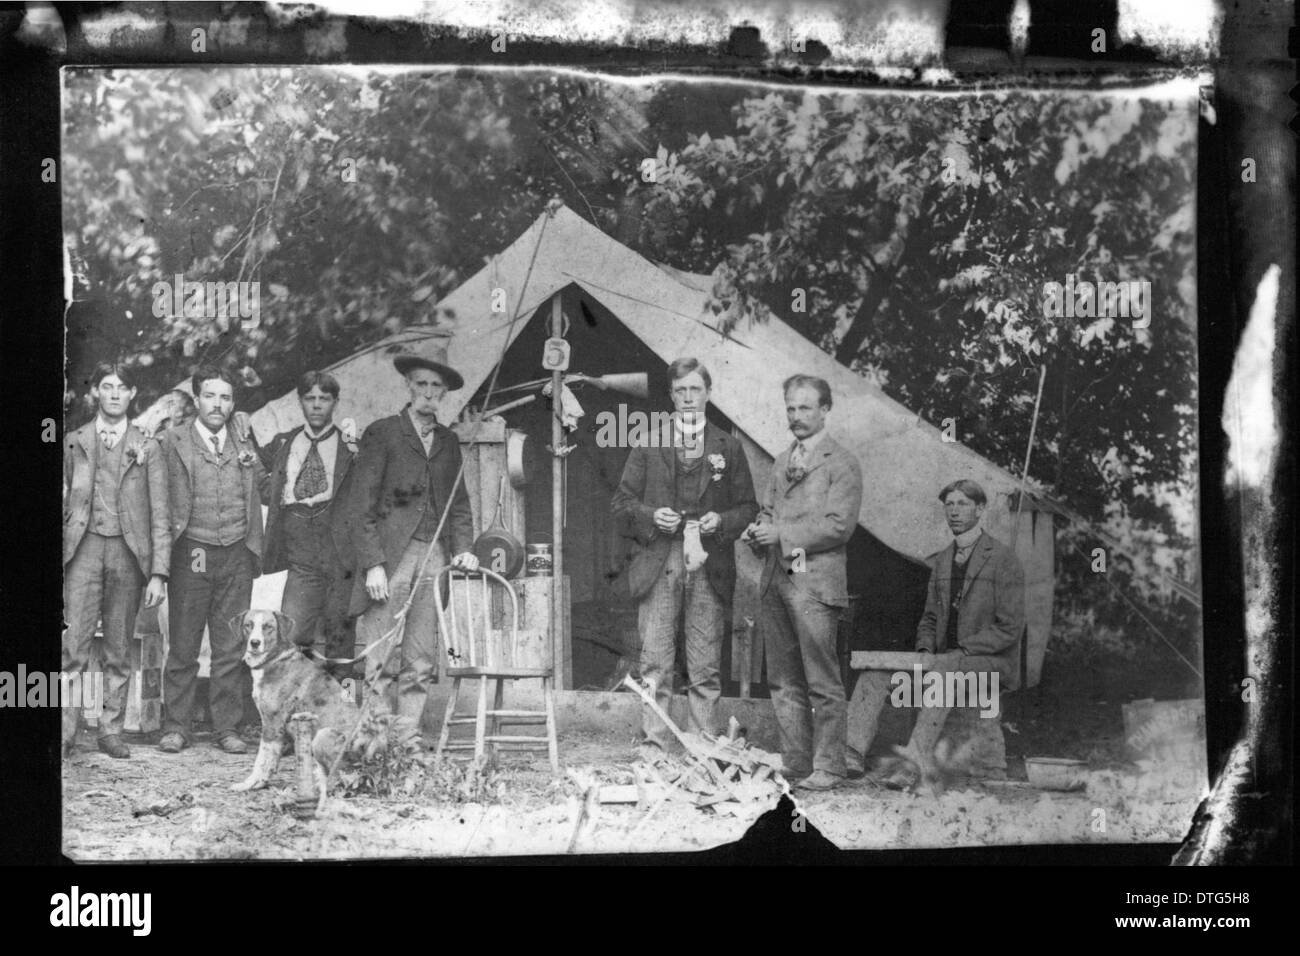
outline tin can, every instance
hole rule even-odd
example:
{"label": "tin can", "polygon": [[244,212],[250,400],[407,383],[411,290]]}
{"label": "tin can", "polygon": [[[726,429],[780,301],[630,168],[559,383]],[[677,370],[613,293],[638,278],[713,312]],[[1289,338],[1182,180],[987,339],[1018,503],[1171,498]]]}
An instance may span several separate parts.
{"label": "tin can", "polygon": [[531,543],[526,546],[526,576],[551,576],[553,572],[552,546],[548,543]]}

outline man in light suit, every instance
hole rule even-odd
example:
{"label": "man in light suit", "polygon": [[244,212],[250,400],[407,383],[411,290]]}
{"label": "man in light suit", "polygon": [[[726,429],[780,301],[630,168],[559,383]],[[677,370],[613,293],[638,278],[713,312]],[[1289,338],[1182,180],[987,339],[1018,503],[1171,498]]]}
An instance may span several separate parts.
{"label": "man in light suit", "polygon": [[862,471],[856,458],[825,432],[825,420],[833,405],[829,384],[817,377],[796,374],[784,383],[787,418],[795,443],[775,458],[757,521],[746,530],[745,540],[767,553],[760,586],[768,679],[779,731],[785,775],[807,790],[829,790],[839,785],[846,773],[844,748],[846,705],[836,646],[839,619],[848,602],[846,575],[847,544],[858,522],[862,496]]}
{"label": "man in light suit", "polygon": [[[97,744],[100,750],[116,758],[129,758],[129,747],[121,740],[128,678],[127,641],[134,633],[142,590],[146,607],[153,608],[163,600],[169,564],[170,542],[165,468],[156,443],[127,421],[127,411],[137,391],[127,370],[117,365],[101,364],[92,373],[91,393],[97,403],[96,419],[66,436],[63,467],[64,523],[63,551],[66,630],[63,637],[62,672],[85,674],[97,623],[102,622],[103,697]],[[80,714],[79,707],[64,705],[62,735],[64,756],[72,752]]]}
{"label": "man in light suit", "polygon": [[[394,366],[403,377],[411,401],[395,415],[374,421],[364,432],[353,469],[348,505],[350,526],[354,529],[357,571],[352,588],[351,613],[359,614],[358,637],[368,645],[391,631],[412,590],[416,591],[397,646],[390,643],[372,653],[366,668],[379,705],[419,726],[438,667],[434,578],[447,563],[465,570],[477,570],[478,562],[472,551],[472,513],[465,482],[459,475],[462,457],[457,435],[437,421],[438,406],[446,392],[463,386],[462,376],[446,363],[444,349],[427,356],[406,352],[395,357]],[[450,502],[446,521],[439,532],[440,518]],[[420,569],[432,546],[432,557]]]}
{"label": "man in light suit", "polygon": [[346,513],[347,484],[356,448],[354,436],[344,435],[333,420],[341,389],[337,379],[326,371],[307,371],[298,382],[297,392],[305,424],[276,436],[261,454],[267,474],[264,496],[268,509],[262,570],[265,575],[288,569],[281,611],[294,622],[292,640],[309,649],[320,635],[325,656],[332,658],[352,657],[353,642],[348,623],[348,607],[352,590],[353,558]]}
{"label": "man in light suit", "polygon": [[216,748],[233,755],[247,752],[237,728],[244,715],[251,677],[243,659],[242,636],[234,633],[228,623],[250,607],[253,580],[260,571],[263,537],[260,489],[266,478],[256,445],[229,425],[234,409],[234,377],[216,366],[203,366],[192,377],[198,415],[191,425],[172,428],[161,439],[167,475],[172,544],[169,590],[169,646],[164,672],[165,730],[158,749],[173,754],[189,745],[194,715],[199,653],[205,626],[211,647],[210,702]]}
{"label": "man in light suit", "polygon": [[[640,677],[653,684],[656,702],[667,713],[672,694],[678,616],[684,615],[685,645],[688,680],[688,730],[715,734],[715,709],[721,690],[720,665],[725,619],[731,605],[735,582],[734,543],[757,512],[751,475],[743,448],[735,437],[707,422],[705,415],[711,390],[709,371],[695,358],[681,358],[669,365],[670,392],[674,405],[672,437],[660,447],[632,447],[611,506],[624,534],[637,545],[628,570],[630,595],[638,602],[638,622],[641,642]],[[661,754],[671,749],[673,741],[666,726],[647,705],[643,707],[643,743]]]}
{"label": "man in light suit", "polygon": [[[1013,550],[984,531],[980,523],[988,498],[978,483],[963,479],[950,483],[938,494],[954,542],[927,558],[930,572],[925,609],[917,628],[916,651],[936,655],[929,670],[997,674],[999,693],[1018,689],[1021,643],[1025,625],[1024,578],[1021,565]],[[850,705],[848,731],[850,776],[862,775],[864,758],[875,736],[879,714],[891,694],[891,673],[869,670],[860,676]],[[914,762],[886,779],[885,784],[901,790],[915,786],[930,761],[951,708],[942,706],[920,707],[908,747]]]}

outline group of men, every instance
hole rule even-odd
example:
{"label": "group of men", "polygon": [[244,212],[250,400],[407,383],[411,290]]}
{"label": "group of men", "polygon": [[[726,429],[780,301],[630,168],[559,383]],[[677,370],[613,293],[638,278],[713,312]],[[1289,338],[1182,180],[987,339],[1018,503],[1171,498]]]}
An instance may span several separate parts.
{"label": "group of men", "polygon": [[[760,579],[761,623],[767,670],[786,778],[808,790],[828,790],[864,773],[865,758],[890,687],[879,671],[864,675],[848,700],[840,667],[837,641],[840,622],[848,603],[847,546],[859,520],[863,491],[858,459],[825,431],[834,402],[828,382],[810,375],[792,375],[782,387],[792,444],[776,457],[761,499],[756,498],[747,459],[738,440],[706,420],[713,379],[698,360],[684,357],[668,366],[675,427],[667,447],[633,447],[611,506],[635,548],[629,566],[629,587],[638,604],[641,677],[652,685],[657,706],[666,714],[673,689],[677,619],[683,618],[688,730],[715,734],[722,642],[736,581],[734,542],[742,541],[764,560]],[[1024,614],[1023,575],[1014,553],[979,527],[988,498],[977,483],[960,479],[939,492],[954,543],[931,557],[926,607],[917,629],[916,650],[933,655],[932,670],[998,671],[1006,688],[1016,687]],[[887,783],[914,786],[952,708],[937,706],[921,711],[909,745],[918,762],[893,774]],[[666,725],[647,703],[642,716],[642,755],[652,761],[675,747]]]}
{"label": "group of men", "polygon": [[[98,624],[104,681],[97,747],[114,758],[130,757],[122,737],[128,676],[127,651],[141,603],[151,609],[168,600],[168,646],[163,679],[164,721],[159,750],[174,754],[191,745],[196,721],[199,657],[205,629],[210,649],[209,705],[215,747],[230,754],[247,752],[239,728],[253,719],[250,672],[243,662],[241,637],[229,624],[250,606],[254,577],[287,570],[282,612],[294,625],[293,640],[307,648],[320,639],[338,674],[351,671],[351,619],[367,645],[391,632],[409,602],[402,638],[368,659],[379,705],[418,722],[437,669],[433,587],[414,588],[417,573],[428,583],[447,564],[474,571],[471,509],[460,473],[461,453],[455,434],[437,422],[437,406],[447,391],[464,383],[440,353],[431,358],[407,353],[393,360],[411,398],[405,409],[368,427],[359,445],[333,421],[341,386],[329,372],[306,372],[296,388],[304,422],[260,448],[244,414],[235,415],[235,380],[215,365],[202,367],[191,378],[195,417],[168,416],[150,436],[127,419],[136,389],[129,369],[104,363],[91,374],[90,393],[96,405],[95,419],[67,435],[64,450],[64,674],[86,672]],[[81,712],[70,706],[63,711],[63,753],[73,753]]]}
{"label": "group of men", "polygon": [[[168,600],[169,643],[164,673],[163,752],[178,753],[193,740],[200,645],[206,628],[211,650],[209,697],[215,746],[228,753],[245,753],[239,729],[251,706],[240,637],[227,623],[248,608],[256,575],[288,570],[282,606],[304,648],[320,639],[337,673],[350,673],[353,618],[358,640],[368,646],[393,632],[404,615],[401,640],[368,660],[379,703],[418,724],[437,671],[434,577],[448,564],[472,572],[472,518],[456,435],[436,420],[440,401],[464,382],[444,358],[404,353],[393,360],[411,400],[398,414],[371,423],[360,440],[334,423],[340,385],[327,371],[305,374],[296,388],[304,422],[261,448],[234,404],[235,382],[222,368],[201,367],[192,379],[195,418],[171,417],[150,437],[126,419],[136,389],[126,368],[102,364],[91,379],[96,419],[66,437],[64,470],[65,674],[86,670],[97,623],[102,622],[104,697],[97,746],[113,757],[130,756],[122,735],[127,676],[126,651],[142,598],[147,609]],[[678,620],[684,632],[689,730],[716,733],[722,640],[735,589],[737,541],[761,557],[761,633],[786,778],[809,790],[827,790],[860,773],[888,689],[877,673],[864,676],[849,700],[841,674],[836,636],[848,599],[847,548],[860,516],[863,491],[861,465],[825,428],[834,403],[827,381],[797,374],[783,384],[785,411],[793,442],[778,455],[759,499],[741,442],[706,417],[714,382],[698,359],[681,358],[667,369],[674,412],[671,442],[631,448],[611,509],[633,546],[627,582],[638,607],[640,674],[665,713],[673,692]],[[1014,552],[979,528],[987,497],[975,482],[956,481],[939,493],[954,542],[931,558],[926,608],[917,629],[916,650],[935,655],[935,668],[996,670],[1014,688],[1024,616],[1022,573]],[[642,718],[641,756],[656,760],[676,743],[648,704]],[[918,755],[932,751],[949,710],[931,707],[918,718],[912,744]],[[64,719],[65,754],[75,741],[79,713],[68,707]]]}

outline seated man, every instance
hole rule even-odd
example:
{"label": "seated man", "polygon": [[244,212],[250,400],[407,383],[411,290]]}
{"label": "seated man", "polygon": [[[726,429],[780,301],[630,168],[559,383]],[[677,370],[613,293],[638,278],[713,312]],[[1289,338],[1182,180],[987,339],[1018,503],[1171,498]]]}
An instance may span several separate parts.
{"label": "seated man", "polygon": [[[986,685],[995,677],[994,688],[1006,692],[1018,688],[1020,650],[1025,618],[1023,569],[1013,550],[982,530],[980,523],[988,499],[984,490],[974,481],[958,480],[945,487],[939,495],[954,542],[928,559],[930,572],[925,609],[917,628],[916,651],[935,656],[925,670],[972,675]],[[898,681],[889,672],[877,670],[861,673],[849,706],[847,763],[850,776],[862,776],[865,756],[875,736],[880,712]],[[886,783],[897,788],[911,788],[931,765],[935,747],[954,703],[950,699],[937,706],[928,699],[912,703],[920,708],[908,746],[914,765],[895,773]],[[997,701],[991,708],[982,709],[980,719],[997,719]],[[972,708],[976,701],[968,699],[965,706]]]}

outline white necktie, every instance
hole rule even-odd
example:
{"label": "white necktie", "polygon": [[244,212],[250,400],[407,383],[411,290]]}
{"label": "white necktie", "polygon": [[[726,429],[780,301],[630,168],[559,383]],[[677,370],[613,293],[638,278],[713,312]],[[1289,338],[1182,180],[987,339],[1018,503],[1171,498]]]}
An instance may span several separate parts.
{"label": "white necktie", "polygon": [[116,443],[116,436],[114,432],[106,429],[100,432],[104,446],[107,450],[111,450]]}

